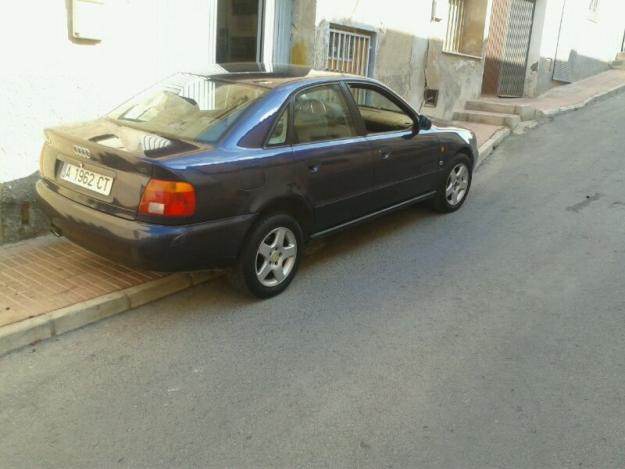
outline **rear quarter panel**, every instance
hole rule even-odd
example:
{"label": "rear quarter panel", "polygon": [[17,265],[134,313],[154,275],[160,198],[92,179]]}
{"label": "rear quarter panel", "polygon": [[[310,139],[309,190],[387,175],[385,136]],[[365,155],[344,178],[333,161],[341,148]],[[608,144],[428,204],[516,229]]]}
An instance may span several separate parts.
{"label": "rear quarter panel", "polygon": [[297,180],[297,169],[291,157],[292,153],[290,146],[271,149],[220,148],[210,152],[174,160],[167,163],[168,170],[193,184],[196,189],[197,201],[196,222],[220,219],[259,212],[268,202],[291,194],[301,196],[304,192]]}

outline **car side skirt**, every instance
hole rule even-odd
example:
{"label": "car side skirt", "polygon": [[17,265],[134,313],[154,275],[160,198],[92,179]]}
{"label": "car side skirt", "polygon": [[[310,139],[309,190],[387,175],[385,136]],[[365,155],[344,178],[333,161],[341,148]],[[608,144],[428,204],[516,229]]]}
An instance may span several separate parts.
{"label": "car side skirt", "polygon": [[396,204],[366,215],[330,228],[318,232],[311,235],[309,239],[316,239],[324,237],[334,233],[357,225],[398,210],[410,205],[432,198],[436,193],[436,191],[431,191]]}

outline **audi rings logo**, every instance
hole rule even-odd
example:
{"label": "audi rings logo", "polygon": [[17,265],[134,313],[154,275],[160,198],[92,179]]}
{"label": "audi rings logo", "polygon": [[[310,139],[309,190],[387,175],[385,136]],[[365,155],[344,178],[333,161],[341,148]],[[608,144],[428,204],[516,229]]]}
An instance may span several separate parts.
{"label": "audi rings logo", "polygon": [[91,154],[90,150],[84,147],[78,145],[74,145],[73,149],[74,151],[74,155],[80,157],[87,159],[91,159]]}

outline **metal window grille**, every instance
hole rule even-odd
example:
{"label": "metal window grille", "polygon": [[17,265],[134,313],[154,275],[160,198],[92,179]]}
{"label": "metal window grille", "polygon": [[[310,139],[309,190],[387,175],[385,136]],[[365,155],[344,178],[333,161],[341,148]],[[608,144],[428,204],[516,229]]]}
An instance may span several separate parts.
{"label": "metal window grille", "polygon": [[372,36],[363,32],[358,32],[351,30],[343,29],[332,25],[329,30],[329,41],[326,68],[331,71],[347,73],[365,76],[368,76],[372,40]]}
{"label": "metal window grille", "polygon": [[447,30],[443,47],[444,50],[450,52],[461,52],[464,25],[465,7],[465,0],[449,0],[449,10]]}

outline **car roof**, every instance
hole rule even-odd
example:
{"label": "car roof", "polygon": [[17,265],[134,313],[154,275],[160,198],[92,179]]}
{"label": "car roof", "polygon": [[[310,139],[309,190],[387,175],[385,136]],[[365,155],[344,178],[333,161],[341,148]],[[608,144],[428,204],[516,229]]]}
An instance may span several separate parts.
{"label": "car roof", "polygon": [[191,73],[208,77],[264,87],[273,89],[288,84],[300,82],[312,82],[342,79],[360,79],[367,80],[366,77],[342,73],[318,70],[309,67],[296,65],[251,63],[223,63],[212,65],[202,70],[198,70]]}

